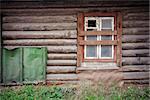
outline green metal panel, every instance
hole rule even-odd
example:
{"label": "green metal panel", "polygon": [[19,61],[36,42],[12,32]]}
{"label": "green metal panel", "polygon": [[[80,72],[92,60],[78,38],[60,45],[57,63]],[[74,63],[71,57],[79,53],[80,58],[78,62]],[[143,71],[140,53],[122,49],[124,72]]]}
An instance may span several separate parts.
{"label": "green metal panel", "polygon": [[23,76],[24,82],[31,82],[31,83],[36,81],[37,82],[42,81],[46,82],[45,81],[46,70],[45,72],[46,64],[46,60],[47,56],[46,55],[47,53],[46,48],[35,47],[32,47],[28,48],[24,48],[23,51],[23,63],[24,69],[23,73],[24,77]]}
{"label": "green metal panel", "polygon": [[9,50],[5,48],[3,48],[3,55],[2,59],[4,60],[2,60],[3,66],[3,72],[2,70],[3,76],[3,83],[15,83],[22,82],[22,48],[18,48]]}

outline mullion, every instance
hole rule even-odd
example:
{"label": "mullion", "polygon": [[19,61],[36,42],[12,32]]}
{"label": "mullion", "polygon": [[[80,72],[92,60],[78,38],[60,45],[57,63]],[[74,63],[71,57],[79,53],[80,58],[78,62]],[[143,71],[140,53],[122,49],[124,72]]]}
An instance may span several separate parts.
{"label": "mullion", "polygon": [[[90,17],[89,19],[87,17],[85,21],[85,31],[87,31],[88,29],[97,29],[97,31],[102,31],[102,19],[103,17],[99,17],[98,19],[97,17],[93,18]],[[94,19],[96,20],[96,27],[88,27],[88,25],[87,25],[88,23],[87,23],[87,20]],[[102,45],[96,45],[97,46],[97,55],[96,58],[100,59],[103,58],[101,54],[101,48],[102,48]],[[103,39],[101,39],[102,35],[100,35],[98,36],[98,35],[96,35],[97,36],[97,41],[98,41]],[[112,19],[112,23],[111,24],[112,24],[112,31],[114,31],[114,25],[113,24],[114,24],[114,19]],[[111,40],[114,40],[114,38],[113,35],[111,36]],[[112,54],[112,57],[111,58],[113,58],[113,52],[115,51],[111,50],[112,52],[111,54]],[[85,36],[85,40],[86,40],[87,36]],[[112,49],[115,47],[112,47]],[[112,44],[111,46],[113,46]],[[86,49],[86,46],[85,46]],[[85,52],[86,53],[86,51]],[[110,57],[109,57],[110,58]]]}

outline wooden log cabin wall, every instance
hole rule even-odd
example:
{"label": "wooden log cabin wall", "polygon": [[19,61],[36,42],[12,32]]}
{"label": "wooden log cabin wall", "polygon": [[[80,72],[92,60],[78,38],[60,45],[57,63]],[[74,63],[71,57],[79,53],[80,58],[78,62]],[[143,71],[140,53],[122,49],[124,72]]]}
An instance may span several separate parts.
{"label": "wooden log cabin wall", "polygon": [[129,0],[118,1],[112,0],[108,1],[98,0],[85,0],[81,1],[75,0],[59,2],[55,0],[53,2],[39,1],[26,0],[22,1],[16,0],[6,0],[8,1],[3,0],[1,3],[2,7],[1,11],[2,17],[2,39],[3,39],[2,43],[3,47],[27,47],[29,46],[34,47],[38,46],[47,47],[48,52],[47,59],[48,57],[47,63],[46,80],[48,84],[55,83],[76,83],[80,80],[85,79],[92,79],[89,77],[94,77],[92,73],[94,72],[101,73],[101,75],[106,78],[109,73],[108,69],[104,71],[104,69],[100,70],[85,70],[85,69],[79,72],[77,70],[77,16],[79,13],[90,12],[120,12],[122,15],[122,66],[115,70],[114,74],[119,72],[119,75],[123,75],[123,81],[126,83],[149,84],[149,67],[150,63],[149,44],[150,40],[149,39],[149,5],[148,0],[131,1]]}

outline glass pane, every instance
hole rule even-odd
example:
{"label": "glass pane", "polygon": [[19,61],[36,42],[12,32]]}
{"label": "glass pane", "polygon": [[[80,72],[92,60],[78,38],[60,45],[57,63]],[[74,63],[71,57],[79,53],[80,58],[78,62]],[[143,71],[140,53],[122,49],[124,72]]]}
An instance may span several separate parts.
{"label": "glass pane", "polygon": [[97,55],[97,46],[86,46],[86,57],[96,57]]}
{"label": "glass pane", "polygon": [[95,35],[91,35],[93,36],[87,36],[87,40],[97,40],[97,36]]}
{"label": "glass pane", "polygon": [[112,19],[102,19],[102,29],[112,29]]}
{"label": "glass pane", "polygon": [[87,29],[87,31],[97,31],[97,29]]}
{"label": "glass pane", "polygon": [[112,40],[112,36],[101,36],[101,40]]}
{"label": "glass pane", "polygon": [[96,27],[96,20],[88,20],[88,27]]}
{"label": "glass pane", "polygon": [[112,46],[110,46],[102,45],[101,48],[101,57],[112,57]]}

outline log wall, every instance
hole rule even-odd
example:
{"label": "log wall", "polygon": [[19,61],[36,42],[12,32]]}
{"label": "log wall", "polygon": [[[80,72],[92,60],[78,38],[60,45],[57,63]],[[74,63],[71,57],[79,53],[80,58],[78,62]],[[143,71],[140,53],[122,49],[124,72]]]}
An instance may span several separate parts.
{"label": "log wall", "polygon": [[47,47],[48,52],[47,59],[47,82],[50,83],[61,82],[70,82],[70,80],[74,82],[78,79],[75,73],[76,69],[76,59],[77,53],[76,55],[77,49],[76,45],[77,43],[77,30],[76,32],[77,26],[76,22],[77,20],[76,15],[69,15],[63,14],[65,15],[59,15],[59,12],[57,15],[53,16],[48,14],[48,15],[39,16],[33,15],[35,14],[29,15],[32,13],[27,12],[25,17],[24,15],[18,16],[18,14],[17,14],[13,16],[3,16],[3,23],[2,27],[3,31],[3,45],[8,48],[11,47],[28,47],[26,46],[35,47],[39,46],[46,47]]}
{"label": "log wall", "polygon": [[73,5],[55,5],[55,6],[50,3],[46,3],[40,4],[42,3],[28,2],[15,2],[11,3],[3,2],[2,10],[3,16],[2,20],[3,22],[2,28],[3,46],[9,47],[30,46],[46,46],[48,50],[48,56],[47,54],[48,59],[47,64],[47,82],[62,82],[66,83],[66,81],[70,82],[74,82],[78,79],[76,75],[77,46],[77,14],[81,12],[121,12],[123,19],[122,23],[123,27],[122,38],[122,69],[117,71],[123,72],[123,79],[125,83],[132,83],[147,84],[149,79],[148,75],[150,62],[149,45],[150,40],[149,37],[149,10],[148,6],[149,6],[147,1],[141,2],[143,1],[137,2],[122,2],[115,2],[117,3],[111,2],[98,2],[100,3],[93,2],[90,4],[86,3],[81,5],[82,6],[71,4]]}
{"label": "log wall", "polygon": [[122,61],[123,67],[122,69],[124,78],[124,82],[128,84],[129,83],[144,84],[148,84],[149,82],[149,76],[150,60],[149,42],[150,44],[149,31],[149,15],[146,7],[145,6],[145,11],[137,12],[136,11],[138,10],[135,10],[131,12],[130,11],[124,15],[123,20],[123,29],[122,46],[122,54],[123,58]]}

